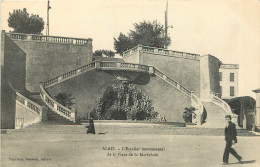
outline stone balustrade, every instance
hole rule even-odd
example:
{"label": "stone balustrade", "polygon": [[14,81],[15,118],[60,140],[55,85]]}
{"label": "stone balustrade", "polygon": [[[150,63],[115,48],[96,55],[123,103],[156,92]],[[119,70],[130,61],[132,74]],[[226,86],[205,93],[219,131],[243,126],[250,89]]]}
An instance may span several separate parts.
{"label": "stone balustrade", "polygon": [[194,122],[201,125],[202,119],[201,121],[201,116],[203,113],[203,105],[200,99],[195,95],[193,91],[191,91],[183,86],[179,83],[166,75],[160,71],[154,68],[154,74],[167,82],[173,86],[178,90],[188,96],[191,97],[191,105],[195,108],[197,112],[196,113],[196,120]]}
{"label": "stone balustrade", "polygon": [[211,94],[212,98],[212,102],[222,108],[225,112],[233,117],[236,117],[235,113],[234,115],[229,105],[223,100],[218,97],[217,94],[213,93]]}
{"label": "stone balustrade", "polygon": [[92,63],[88,64],[74,70],[68,72],[59,76],[53,78],[43,82],[39,82],[46,88],[52,86],[53,86],[53,85],[68,79],[75,76],[83,73],[90,70],[95,68],[95,64],[93,61]]}
{"label": "stone balustrade", "polygon": [[42,113],[42,107],[36,103],[29,99],[24,96],[18,92],[16,92],[16,99],[19,103],[23,105],[35,114],[39,116],[41,119]]}
{"label": "stone balustrade", "polygon": [[138,53],[138,49],[139,49],[141,45],[139,45],[135,47],[123,52],[123,56],[126,57],[130,56],[131,55],[136,53],[137,51]]}
{"label": "stone balustrade", "polygon": [[172,79],[152,66],[148,66],[144,65],[129,63],[119,62],[115,62],[107,61],[109,62],[101,61],[103,62],[97,61],[96,61],[89,64],[59,76],[44,82],[41,82],[41,96],[44,102],[54,111],[59,113],[65,117],[70,120],[75,121],[75,112],[63,106],[50,97],[46,91],[45,88],[55,85],[57,83],[64,81],[64,80],[75,76],[87,71],[91,69],[106,70],[131,70],[139,72],[147,72],[150,74],[154,74],[159,77],[161,78],[173,86],[178,90],[191,98],[192,103],[194,107],[198,110],[201,115],[203,111],[203,106],[201,102],[195,95],[193,92],[186,88],[176,81]]}
{"label": "stone balustrade", "polygon": [[47,36],[35,34],[31,34],[15,33],[6,33],[6,35],[13,39],[17,40],[34,41],[42,41],[46,42],[61,43],[68,44],[83,45],[87,45],[89,41],[93,41],[92,40],[91,38],[87,39],[77,38],[64,37],[56,36]]}
{"label": "stone balustrade", "polygon": [[225,68],[234,69],[238,69],[239,67],[239,65],[237,64],[223,64],[219,66],[221,67],[219,68]]}
{"label": "stone balustrade", "polygon": [[100,62],[96,61],[95,64],[98,64],[94,66],[99,68],[97,69],[106,70],[130,70],[142,72],[149,72],[149,66],[137,64],[129,63],[116,62],[106,61],[108,62],[104,61]]}
{"label": "stone balustrade", "polygon": [[172,85],[180,91],[189,96],[190,98],[191,96],[191,91],[183,86],[181,84],[174,80],[169,77],[160,71],[156,69],[154,69],[154,74],[158,76],[167,82]]}
{"label": "stone balustrade", "polygon": [[161,48],[152,47],[140,45],[137,46],[124,52],[123,53],[123,57],[125,58],[134,54],[138,51],[146,53],[158,54],[163,55],[178,57],[182,58],[186,58],[191,59],[200,60],[200,55],[198,54],[189,53],[185,52],[181,52],[170,50],[165,49]]}
{"label": "stone balustrade", "polygon": [[107,61],[109,62],[101,61],[103,62],[96,61],[89,64],[76,69],[61,75],[40,83],[46,88],[47,88],[61,82],[70,78],[76,76],[85,72],[93,69],[110,70],[131,70],[143,72],[149,72],[149,66],[137,64],[127,63],[115,62]]}
{"label": "stone balustrade", "polygon": [[60,104],[51,97],[50,96],[46,91],[43,86],[44,85],[40,85],[40,94],[43,101],[45,102],[47,106],[55,112],[69,120],[73,122],[76,122],[76,115],[75,111],[64,106]]}

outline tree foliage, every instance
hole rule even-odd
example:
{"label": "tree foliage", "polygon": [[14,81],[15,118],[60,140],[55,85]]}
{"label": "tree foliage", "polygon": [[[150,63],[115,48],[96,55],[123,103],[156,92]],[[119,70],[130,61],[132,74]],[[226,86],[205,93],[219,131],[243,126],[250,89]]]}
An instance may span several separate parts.
{"label": "tree foliage", "polygon": [[[140,44],[142,45],[154,47],[163,48],[165,44],[165,28],[161,24],[156,21],[151,22],[147,21],[146,21],[141,22],[132,24],[134,25],[134,30],[130,30],[128,34],[128,36],[121,33],[120,34],[118,38],[114,38],[114,47],[117,52],[121,55],[123,55],[123,52],[131,48]],[[167,46],[171,44],[171,39],[169,36],[167,39]]]}
{"label": "tree foliage", "polygon": [[107,57],[114,57],[115,56],[115,52],[114,52],[110,50],[96,50],[93,54],[93,56],[98,56],[102,57],[103,55]]}
{"label": "tree foliage", "polygon": [[183,116],[184,121],[187,123],[192,123],[192,114],[195,114],[195,108],[193,107],[188,108],[186,107],[184,112],[183,113],[182,118]]}
{"label": "tree foliage", "polygon": [[109,120],[124,120],[128,119],[135,120],[135,119],[140,120],[148,119],[157,117],[158,113],[154,111],[154,108],[153,108],[151,99],[147,96],[140,90],[131,85],[123,84],[118,87],[114,86],[109,86],[105,91],[102,98],[101,98],[96,102],[96,106],[90,114],[90,117],[94,118],[92,119]]}
{"label": "tree foliage", "polygon": [[61,93],[59,93],[59,94],[55,96],[56,101],[60,104],[70,109],[72,109],[72,106],[75,104],[72,100],[74,99],[71,94]]}
{"label": "tree foliage", "polygon": [[118,53],[122,56],[123,56],[123,52],[133,47],[134,47],[134,43],[133,42],[130,38],[130,37],[127,36],[122,33],[121,32],[119,36],[116,40],[116,38],[114,38],[114,47],[117,53]]}
{"label": "tree foliage", "polygon": [[13,10],[13,13],[9,13],[8,24],[8,26],[14,29],[13,32],[17,33],[36,34],[40,34],[41,32],[44,28],[44,23],[43,18],[39,17],[39,15],[35,15],[33,14],[29,15],[29,12],[28,14],[25,7],[23,10],[17,9],[19,10]]}

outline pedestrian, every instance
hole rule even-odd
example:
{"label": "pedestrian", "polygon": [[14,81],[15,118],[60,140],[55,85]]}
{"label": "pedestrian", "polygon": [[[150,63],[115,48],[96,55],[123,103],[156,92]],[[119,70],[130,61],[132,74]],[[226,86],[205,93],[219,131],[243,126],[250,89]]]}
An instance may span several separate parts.
{"label": "pedestrian", "polygon": [[230,153],[237,158],[240,163],[241,163],[242,157],[239,155],[237,153],[232,147],[232,143],[233,144],[237,143],[237,138],[236,125],[231,121],[231,117],[230,115],[226,115],[225,118],[227,122],[227,124],[225,128],[225,137],[226,145],[223,157],[223,165],[228,165],[229,156],[229,152]]}
{"label": "pedestrian", "polygon": [[95,134],[95,131],[94,122],[92,118],[90,118],[89,122],[89,126],[87,126],[88,130],[87,131],[87,135],[88,133]]}

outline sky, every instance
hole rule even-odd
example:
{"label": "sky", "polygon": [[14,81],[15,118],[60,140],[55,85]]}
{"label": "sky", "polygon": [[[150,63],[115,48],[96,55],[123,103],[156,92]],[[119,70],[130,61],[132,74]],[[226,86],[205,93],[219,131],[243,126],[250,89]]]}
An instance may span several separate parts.
{"label": "sky", "polygon": [[[172,43],[168,48],[172,50],[196,53],[201,55],[210,54],[216,57],[226,64],[239,64],[239,96],[252,96],[254,99],[256,94],[251,91],[260,87],[260,0],[168,0],[168,25],[174,26],[168,30]],[[156,20],[164,25],[164,14],[167,0],[93,0],[50,0],[50,35],[61,36],[85,38],[93,38],[93,51],[100,49],[105,49],[114,50],[113,38],[118,37],[120,32],[127,34],[134,27],[132,23],[137,23],[145,20],[150,21]],[[1,29],[8,31],[13,30],[8,27],[7,20],[10,12],[14,9],[21,9],[26,8],[28,13],[38,14],[43,18],[46,24],[47,12],[47,0],[22,1],[16,0],[3,0],[1,3]],[[43,35],[47,31],[43,29]]]}

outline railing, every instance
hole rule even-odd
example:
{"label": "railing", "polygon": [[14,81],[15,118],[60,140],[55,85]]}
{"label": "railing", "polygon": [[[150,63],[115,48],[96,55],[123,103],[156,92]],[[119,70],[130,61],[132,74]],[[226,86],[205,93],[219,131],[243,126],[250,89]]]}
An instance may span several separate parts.
{"label": "railing", "polygon": [[27,98],[18,92],[16,92],[16,99],[19,103],[23,105],[35,114],[41,118],[42,114],[42,107],[36,103]]}
{"label": "railing", "polygon": [[13,33],[6,33],[6,35],[13,39],[29,41],[42,41],[58,43],[73,44],[80,45],[84,45],[88,44],[89,41],[92,41],[92,39],[72,38],[66,37],[52,36],[48,36],[33,34],[14,33]]}
{"label": "railing", "polygon": [[138,48],[142,45],[139,45],[135,47],[123,52],[123,57],[127,57],[131,55],[136,53],[137,51],[138,53]]}
{"label": "railing", "polygon": [[175,88],[183,93],[188,96],[191,97],[191,91],[183,86],[181,84],[174,80],[169,77],[160,71],[155,68],[154,69],[154,74],[159,77],[166,81],[167,82],[175,87]]}
{"label": "railing", "polygon": [[100,62],[96,61],[95,64],[96,64],[95,67],[105,70],[132,70],[137,71],[148,72],[149,70],[149,66],[137,64],[129,63],[116,62],[106,61],[108,62],[104,61]]}
{"label": "railing", "polygon": [[239,65],[237,64],[223,64],[219,67],[222,68],[238,69],[239,67]]}
{"label": "railing", "polygon": [[40,85],[40,94],[42,99],[47,105],[47,106],[55,112],[69,120],[73,122],[77,121],[76,120],[76,114],[74,110],[73,112],[73,110],[63,106],[63,105],[60,104],[56,101],[50,97],[50,96],[46,91],[43,86],[44,85]]}
{"label": "railing", "polygon": [[57,83],[59,83],[67,79],[80,74],[87,71],[89,69],[93,69],[95,68],[101,70],[132,70],[151,73],[156,75],[167,82],[173,86],[178,90],[188,96],[191,97],[192,105],[199,111],[200,115],[201,115],[203,111],[203,107],[201,101],[197,98],[193,92],[186,88],[176,81],[172,79],[163,73],[151,66],[130,63],[112,62],[111,61],[107,62],[101,61],[103,62],[96,61],[89,64],[59,76],[49,80],[41,83],[40,87],[41,91],[40,93],[43,100],[52,110],[58,113],[68,119],[72,121],[75,121],[75,111],[71,111],[73,110],[67,108],[60,104],[56,101],[49,95],[45,89],[46,88],[52,86]]}
{"label": "railing", "polygon": [[198,54],[189,53],[185,52],[181,52],[177,51],[169,50],[161,48],[152,47],[140,45],[139,45],[135,47],[124,52],[123,51],[123,56],[124,58],[129,56],[133,54],[139,50],[140,52],[144,52],[148,53],[164,55],[177,57],[184,58],[199,60],[200,60],[200,55]]}
{"label": "railing", "polygon": [[120,70],[120,69],[124,70],[129,69],[127,70],[132,70],[144,72],[151,72],[149,66],[128,63],[112,62],[102,62],[96,61],[89,64],[76,69],[56,77],[41,83],[40,88],[40,94],[42,99],[48,106],[50,108],[55,112],[64,117],[74,122],[75,122],[75,111],[71,110],[60,104],[56,101],[49,95],[45,89],[56,84],[85,72],[92,69],[111,70]]}
{"label": "railing", "polygon": [[178,90],[189,97],[191,97],[191,105],[195,108],[197,112],[196,113],[197,117],[196,120],[197,124],[201,124],[201,116],[203,113],[203,105],[200,99],[195,95],[193,91],[191,91],[183,86],[181,84],[174,80],[169,77],[160,71],[154,68],[154,74],[162,79],[173,86]]}
{"label": "railing", "polygon": [[51,79],[40,83],[46,88],[49,87],[55,84],[63,81],[75,76],[83,73],[90,70],[95,68],[95,63],[93,62],[91,63],[76,69],[68,72],[66,73]]}
{"label": "railing", "polygon": [[223,100],[218,97],[213,93],[212,95],[211,93],[212,97],[212,102],[222,108],[226,113],[232,115],[230,116],[234,116],[234,114],[233,114],[231,109],[229,105]]}

